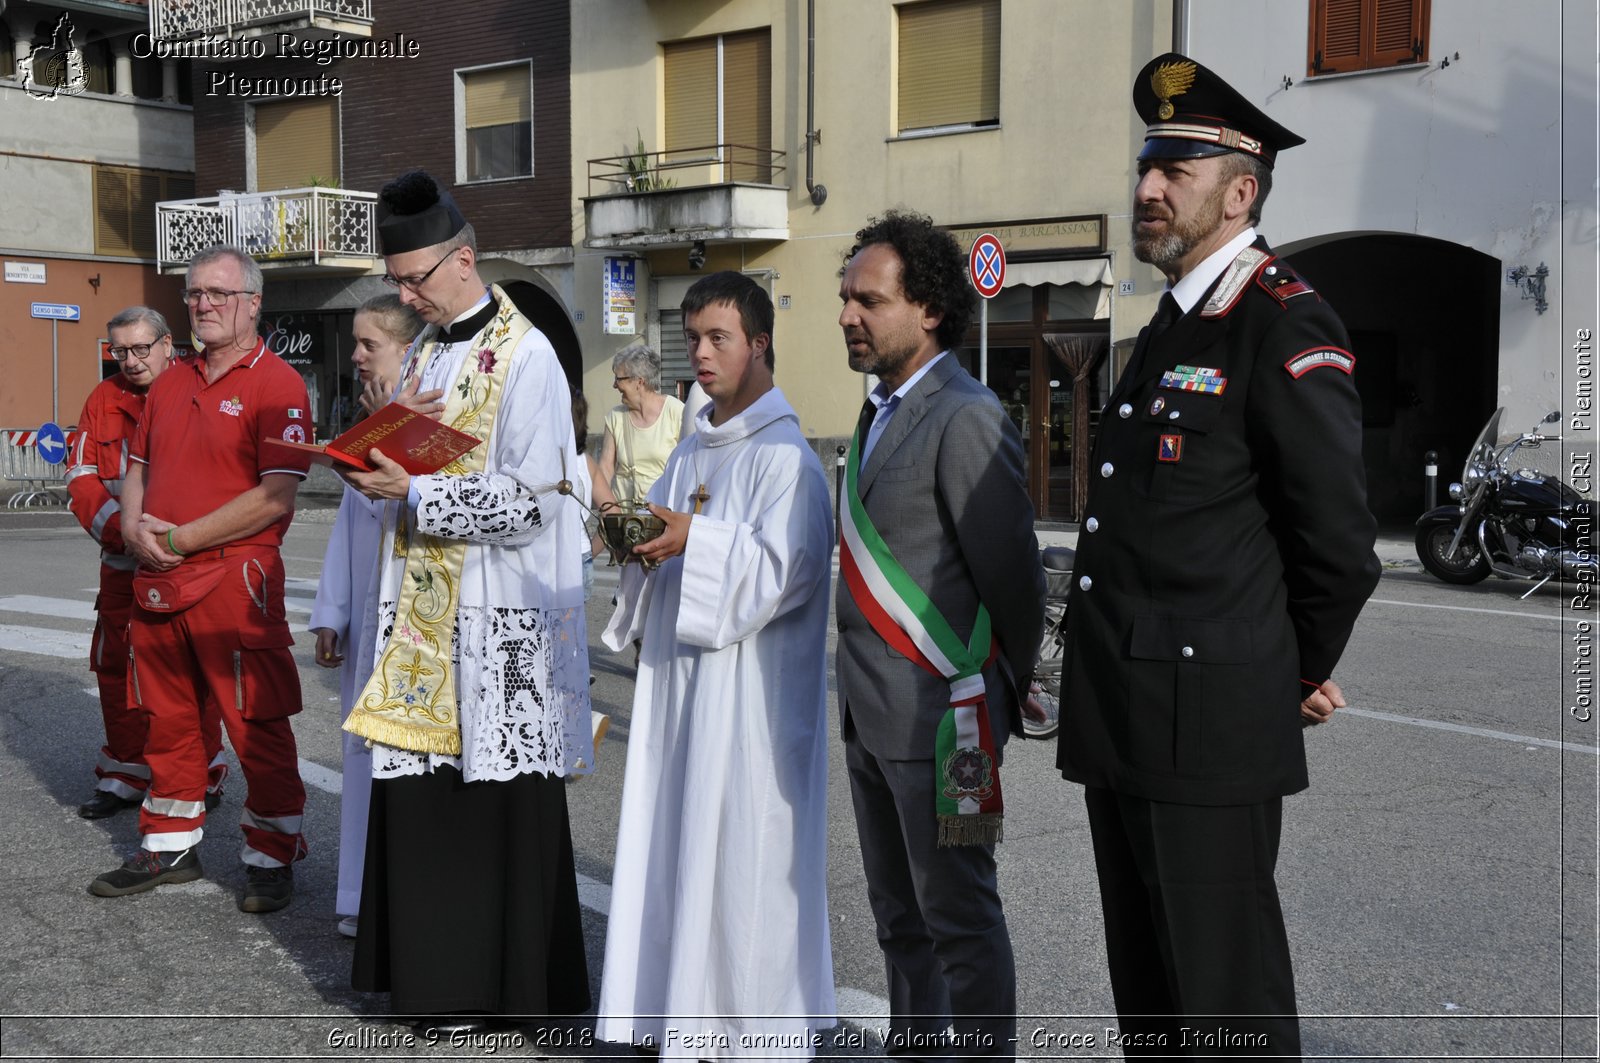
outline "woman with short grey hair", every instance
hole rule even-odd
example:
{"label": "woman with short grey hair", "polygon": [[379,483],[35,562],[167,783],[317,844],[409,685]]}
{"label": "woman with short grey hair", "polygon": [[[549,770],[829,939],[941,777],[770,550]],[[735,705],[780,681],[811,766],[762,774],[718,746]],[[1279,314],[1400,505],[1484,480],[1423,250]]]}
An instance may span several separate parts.
{"label": "woman with short grey hair", "polygon": [[660,393],[660,356],[652,347],[636,343],[618,352],[613,359],[613,383],[623,402],[607,414],[598,464],[600,473],[611,485],[617,501],[625,506],[642,504],[650,487],[664,470],[665,462],[679,440],[683,404],[675,397]]}

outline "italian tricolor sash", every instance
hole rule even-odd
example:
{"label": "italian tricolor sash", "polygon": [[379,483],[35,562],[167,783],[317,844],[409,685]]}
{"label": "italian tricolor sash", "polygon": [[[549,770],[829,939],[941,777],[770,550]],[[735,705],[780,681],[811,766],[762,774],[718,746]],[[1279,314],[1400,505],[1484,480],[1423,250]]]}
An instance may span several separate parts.
{"label": "italian tricolor sash", "polygon": [[[453,653],[460,584],[468,542],[405,532],[403,520],[397,524],[394,549],[405,560],[393,629],[371,675],[345,722],[343,730],[383,744],[422,753],[459,755],[462,748],[453,669]],[[499,310],[472,342],[446,398],[445,423],[486,441],[490,439],[503,387],[518,343],[532,326],[497,285],[491,289]],[[490,448],[487,441],[440,470],[445,476],[483,472]],[[419,373],[435,347],[436,329],[428,337],[415,372]]]}
{"label": "italian tricolor sash", "polygon": [[875,528],[860,497],[857,482],[861,433],[854,436],[846,463],[845,506],[841,514],[841,574],[857,607],[885,642],[929,672],[950,682],[949,706],[938,729],[934,754],[940,845],[994,844],[1002,838],[1003,806],[999,774],[982,672],[995,653],[988,610],[980,603],[969,642],[963,643],[928,597],[901,566]]}

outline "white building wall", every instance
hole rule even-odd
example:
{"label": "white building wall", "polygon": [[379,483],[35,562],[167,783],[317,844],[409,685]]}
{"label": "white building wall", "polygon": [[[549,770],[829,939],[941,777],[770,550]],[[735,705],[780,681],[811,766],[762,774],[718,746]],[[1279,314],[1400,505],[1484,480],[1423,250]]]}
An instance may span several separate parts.
{"label": "white building wall", "polygon": [[0,209],[0,247],[12,250],[93,255],[93,165],[97,163],[186,172],[194,170],[193,122],[191,108],[91,94],[47,100],[35,99],[13,83],[0,80],[0,187],[4,194],[4,209]]}
{"label": "white building wall", "polygon": [[[1498,401],[1508,408],[1508,424],[1526,426],[1551,407],[1563,405],[1564,312],[1568,295],[1585,303],[1591,328],[1594,285],[1594,3],[1580,0],[1433,0],[1426,66],[1321,78],[1306,78],[1309,0],[1189,0],[1186,51],[1309,142],[1280,156],[1262,228],[1276,246],[1318,236],[1390,231],[1435,238],[1476,249],[1499,260],[1502,268],[1550,266],[1549,310],[1542,315],[1508,282],[1501,288]],[[1451,293],[1429,291],[1426,277],[1405,278],[1402,264],[1380,263],[1375,268],[1399,270],[1397,281],[1416,284],[1419,298],[1450,299]],[[1564,99],[1581,121],[1562,123]],[[1570,167],[1587,164],[1587,179]]]}

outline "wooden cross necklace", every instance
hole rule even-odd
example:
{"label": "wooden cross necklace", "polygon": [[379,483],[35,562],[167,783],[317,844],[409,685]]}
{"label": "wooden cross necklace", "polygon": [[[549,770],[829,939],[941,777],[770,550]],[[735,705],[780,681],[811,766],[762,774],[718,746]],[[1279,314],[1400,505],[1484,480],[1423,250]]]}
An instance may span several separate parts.
{"label": "wooden cross necklace", "polygon": [[705,448],[700,435],[696,436],[695,457],[693,463],[699,482],[696,491],[688,497],[693,504],[693,514],[699,515],[703,504],[710,500],[711,496],[707,488],[706,481],[714,476],[748,440],[763,431],[767,425],[763,425],[740,439],[726,443],[727,451],[711,470],[711,476],[704,475],[701,470],[699,456]]}

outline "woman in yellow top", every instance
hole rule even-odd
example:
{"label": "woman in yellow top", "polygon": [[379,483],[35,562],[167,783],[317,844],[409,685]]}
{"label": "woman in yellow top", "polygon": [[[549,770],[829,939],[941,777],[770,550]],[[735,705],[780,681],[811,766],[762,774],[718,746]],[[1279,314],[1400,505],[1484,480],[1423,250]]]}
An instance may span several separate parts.
{"label": "woman in yellow top", "polygon": [[614,385],[623,402],[607,414],[598,465],[600,473],[612,486],[616,500],[622,504],[642,504],[650,487],[662,473],[667,459],[679,440],[683,406],[679,399],[660,393],[660,355],[653,349],[640,344],[622,349],[613,360]]}

